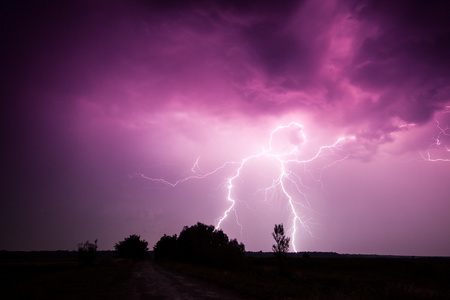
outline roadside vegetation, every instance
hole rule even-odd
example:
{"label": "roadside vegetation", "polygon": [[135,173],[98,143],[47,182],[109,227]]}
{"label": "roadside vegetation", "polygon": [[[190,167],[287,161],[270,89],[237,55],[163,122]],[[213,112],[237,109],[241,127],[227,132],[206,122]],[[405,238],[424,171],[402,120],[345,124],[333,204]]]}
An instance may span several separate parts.
{"label": "roadside vegetation", "polygon": [[242,243],[238,243],[236,239],[229,239],[227,235],[221,230],[217,230],[211,225],[206,225],[199,222],[195,225],[189,227],[185,225],[178,238],[176,235],[172,236],[165,235],[158,241],[154,247],[154,255],[156,260],[165,259],[170,259],[183,262],[187,262],[219,268],[231,268],[236,266],[241,263],[245,253],[245,248]]}
{"label": "roadside vegetation", "polygon": [[130,236],[119,242],[115,244],[115,249],[117,257],[122,258],[143,259],[148,256],[148,242],[140,239],[140,236],[136,235],[130,235]]}

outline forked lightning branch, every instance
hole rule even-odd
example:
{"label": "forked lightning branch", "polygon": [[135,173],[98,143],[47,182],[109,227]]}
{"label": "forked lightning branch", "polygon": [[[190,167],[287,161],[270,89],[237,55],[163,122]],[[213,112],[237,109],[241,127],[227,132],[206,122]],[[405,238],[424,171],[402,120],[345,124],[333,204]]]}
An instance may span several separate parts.
{"label": "forked lightning branch", "polygon": [[[296,170],[299,165],[303,165],[305,169],[310,170],[308,166],[321,159],[326,157],[326,163],[319,166],[320,170],[326,168],[346,159],[348,155],[344,148],[345,143],[355,140],[354,136],[339,137],[333,144],[320,146],[309,158],[300,159],[300,147],[306,144],[308,140],[303,131],[303,126],[297,122],[292,122],[287,125],[279,126],[270,133],[266,147],[260,152],[246,157],[239,161],[229,161],[222,164],[213,170],[199,174],[200,157],[196,160],[191,170],[192,174],[174,182],[161,178],[150,177],[141,173],[134,174],[147,180],[169,186],[174,188],[181,184],[186,184],[192,180],[200,180],[213,175],[225,168],[231,167],[231,175],[226,178],[226,184],[227,192],[224,198],[229,203],[228,207],[216,221],[216,227],[220,228],[225,220],[233,218],[238,225],[242,227],[238,220],[237,201],[246,201],[237,198],[235,190],[242,172],[250,162],[264,160],[275,162],[275,176],[270,185],[264,188],[266,201],[269,195],[278,192],[286,202],[291,215],[290,231],[292,248],[297,253],[296,242],[296,236],[300,228],[311,234],[307,223],[302,218],[301,209],[305,207],[301,203],[307,202],[307,196],[303,190],[305,186],[302,180],[304,173],[300,174]],[[321,178],[313,178],[319,182]]]}

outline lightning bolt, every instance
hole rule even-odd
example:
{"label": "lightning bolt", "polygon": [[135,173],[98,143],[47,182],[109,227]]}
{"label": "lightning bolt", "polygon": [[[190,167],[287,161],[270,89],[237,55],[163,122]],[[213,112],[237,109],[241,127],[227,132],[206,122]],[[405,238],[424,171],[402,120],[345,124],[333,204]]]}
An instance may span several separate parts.
{"label": "lightning bolt", "polygon": [[[450,141],[450,127],[446,126],[445,128],[437,119],[434,119],[438,132],[435,138],[433,138],[433,143],[427,148],[426,154],[420,153],[423,159],[432,162],[450,162],[450,158],[444,158],[440,157],[437,158],[431,154],[434,152],[438,152],[446,154],[450,155],[450,147],[447,145]],[[442,113],[446,114],[450,113],[450,106],[446,106]]]}
{"label": "lightning bolt", "polygon": [[193,173],[197,173],[196,169],[197,170],[201,171],[201,168],[200,170],[199,164],[200,156],[199,156],[191,169],[192,174]]}
{"label": "lightning bolt", "polygon": [[[306,186],[302,181],[302,177],[296,170],[300,165],[304,174],[321,184],[320,177],[323,170],[347,158],[349,154],[343,147],[347,142],[355,140],[354,136],[339,137],[333,144],[322,146],[312,155],[308,158],[304,159],[299,158],[299,146],[303,146],[308,142],[303,132],[303,126],[296,122],[292,122],[287,125],[279,126],[271,132],[267,149],[263,148],[261,152],[246,157],[240,161],[236,161],[226,162],[215,169],[209,172],[202,174],[197,174],[200,157],[198,157],[191,170],[194,175],[187,176],[174,182],[170,182],[162,178],[155,178],[149,177],[141,173],[136,173],[132,176],[138,176],[150,181],[167,185],[174,188],[179,185],[191,180],[200,180],[216,173],[230,166],[233,167],[232,173],[226,180],[227,195],[226,199],[230,203],[228,207],[216,221],[217,225],[216,228],[220,228],[233,212],[235,217],[236,223],[240,226],[242,235],[242,226],[239,222],[236,207],[237,200],[234,195],[237,180],[250,161],[261,159],[273,161],[278,168],[278,175],[272,180],[272,184],[264,189],[265,200],[269,200],[270,193],[278,190],[287,202],[287,206],[290,210],[292,223],[290,228],[291,236],[291,242],[294,252],[297,252],[296,243],[296,239],[297,231],[301,228],[312,235],[307,223],[301,216],[297,208],[300,206],[304,208],[309,205],[308,196],[304,190]],[[317,176],[314,169],[309,167],[310,164],[323,159],[324,162]],[[282,136],[282,146],[278,145],[279,135]],[[307,205],[302,204],[302,200],[305,201]],[[285,132],[285,137],[281,134]]]}

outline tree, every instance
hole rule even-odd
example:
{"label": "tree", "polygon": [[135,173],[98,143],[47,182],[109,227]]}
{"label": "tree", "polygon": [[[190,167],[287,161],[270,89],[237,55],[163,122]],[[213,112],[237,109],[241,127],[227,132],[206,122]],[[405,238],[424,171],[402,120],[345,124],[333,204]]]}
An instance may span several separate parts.
{"label": "tree", "polygon": [[280,274],[284,275],[284,259],[289,249],[289,246],[290,238],[285,236],[283,224],[275,224],[274,231],[272,235],[276,242],[277,243],[272,246],[273,253],[274,251],[276,258],[277,256],[279,266]]}
{"label": "tree", "polygon": [[[208,226],[199,222],[197,224],[190,227],[186,226],[183,229],[180,233],[178,240],[178,247],[180,254],[182,260],[196,263],[205,264],[209,264],[211,259],[213,244],[213,238],[214,226]],[[216,241],[216,244],[221,242]]]}
{"label": "tree", "polygon": [[156,259],[165,258],[175,259],[179,256],[178,255],[177,235],[169,236],[165,234],[164,235],[164,236],[160,238],[160,239],[155,245],[153,248],[154,250],[154,255]]}
{"label": "tree", "polygon": [[119,258],[131,258],[140,259],[144,258],[147,254],[148,248],[148,242],[144,240],[140,240],[140,236],[136,235],[130,235],[129,237],[124,239],[125,240],[115,244],[115,250]]}
{"label": "tree", "polygon": [[96,252],[98,247],[97,243],[97,239],[93,242],[95,243],[89,243],[91,242],[87,241],[84,243],[79,243],[78,246],[77,254],[78,262],[79,266],[92,266],[94,263],[96,256]]}
{"label": "tree", "polygon": [[228,236],[221,230],[215,230],[214,226],[209,226],[199,222],[191,227],[185,226],[178,237],[176,235],[172,236],[164,235],[156,244],[154,248],[155,258],[168,258],[222,268],[231,267],[239,263],[244,256],[245,250],[245,246],[241,243],[239,244],[236,239],[229,240]]}

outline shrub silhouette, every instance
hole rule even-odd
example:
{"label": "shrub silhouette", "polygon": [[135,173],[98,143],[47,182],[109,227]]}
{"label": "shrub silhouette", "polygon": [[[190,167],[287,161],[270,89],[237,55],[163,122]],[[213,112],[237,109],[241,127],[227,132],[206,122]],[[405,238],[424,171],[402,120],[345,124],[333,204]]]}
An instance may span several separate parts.
{"label": "shrub silhouette", "polygon": [[178,260],[222,268],[235,266],[243,258],[245,251],[245,246],[241,243],[239,244],[236,239],[229,240],[228,236],[221,230],[216,230],[212,225],[208,226],[199,222],[191,227],[185,226],[178,237],[176,235],[172,236],[164,235],[155,245],[154,250],[155,258],[170,258]]}
{"label": "shrub silhouette", "polygon": [[93,242],[95,243],[89,243],[91,242],[87,241],[84,243],[79,243],[78,246],[77,254],[78,262],[79,266],[92,266],[94,263],[96,256],[96,252],[98,247],[97,243],[97,239]]}
{"label": "shrub silhouette", "polygon": [[123,258],[130,258],[141,259],[146,257],[148,248],[148,242],[144,240],[140,240],[140,236],[136,235],[131,235],[118,243],[116,243],[114,247],[118,257]]}

